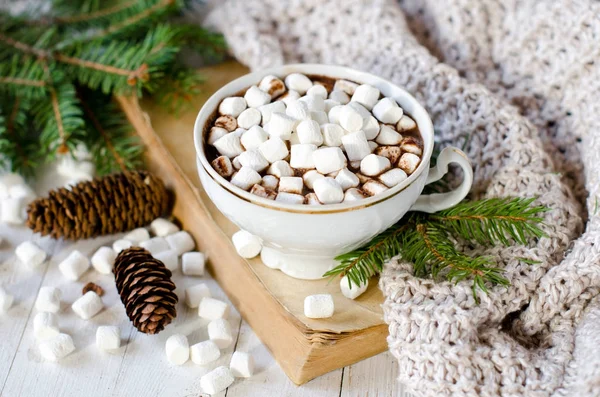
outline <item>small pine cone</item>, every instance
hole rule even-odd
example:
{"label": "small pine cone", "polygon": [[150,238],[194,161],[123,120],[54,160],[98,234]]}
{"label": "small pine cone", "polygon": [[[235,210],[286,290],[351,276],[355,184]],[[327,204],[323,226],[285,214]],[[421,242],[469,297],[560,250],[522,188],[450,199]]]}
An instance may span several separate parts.
{"label": "small pine cone", "polygon": [[176,305],[178,298],[174,291],[176,287],[171,280],[171,273],[162,262],[152,257],[150,253],[143,248],[132,247],[122,251],[116,258],[113,272],[115,276],[116,287],[129,318],[140,332],[150,334],[157,334],[176,317]]}
{"label": "small pine cone", "polygon": [[61,188],[51,191],[48,197],[37,199],[29,205],[27,225],[31,229],[44,235],[71,240],[77,240],[127,231],[146,225],[167,211],[169,200],[168,193],[161,180],[145,171],[135,171],[115,174],[76,184],[71,189]]}

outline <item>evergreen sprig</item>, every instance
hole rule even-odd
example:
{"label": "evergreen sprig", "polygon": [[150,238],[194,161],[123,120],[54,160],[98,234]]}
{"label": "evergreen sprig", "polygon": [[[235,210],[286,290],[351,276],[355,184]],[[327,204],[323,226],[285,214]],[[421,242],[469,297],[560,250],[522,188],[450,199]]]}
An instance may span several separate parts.
{"label": "evergreen sprig", "polygon": [[[472,280],[473,295],[477,301],[477,289],[487,293],[487,284],[508,286],[509,282],[503,275],[503,269],[494,266],[493,258],[482,256],[471,257],[458,250],[454,240],[459,239],[475,242],[481,245],[488,246],[499,243],[504,245],[517,244],[527,244],[530,239],[540,238],[546,236],[540,227],[543,219],[538,215],[548,210],[546,207],[534,205],[534,198],[493,198],[484,200],[461,203],[450,209],[432,214],[414,212],[376,237],[364,246],[351,252],[339,256],[335,259],[341,264],[326,273],[324,277],[347,276],[349,285],[364,285],[373,275],[382,271],[385,262],[398,254],[405,260],[413,263],[415,276],[420,277],[430,276],[436,279],[444,278],[455,283],[468,279]],[[531,264],[526,258],[521,258],[523,262]]]}

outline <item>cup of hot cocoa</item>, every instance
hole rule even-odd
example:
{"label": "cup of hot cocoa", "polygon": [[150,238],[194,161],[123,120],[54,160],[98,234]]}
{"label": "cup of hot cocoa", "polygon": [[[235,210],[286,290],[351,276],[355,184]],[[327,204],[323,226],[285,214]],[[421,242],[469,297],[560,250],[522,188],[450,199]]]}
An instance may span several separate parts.
{"label": "cup of hot cocoa", "polygon": [[[239,227],[261,238],[263,242],[261,258],[266,265],[296,278],[317,279],[335,265],[336,256],[361,246],[396,222],[410,210],[433,212],[453,206],[462,200],[470,190],[473,176],[471,165],[465,155],[457,148],[447,147],[440,153],[435,167],[429,168],[434,142],[434,133],[431,120],[425,109],[405,90],[380,77],[344,67],[314,64],[298,64],[277,67],[243,76],[227,84],[209,98],[200,111],[194,127],[194,135],[199,176],[205,190],[218,209]],[[423,186],[444,177],[451,162],[463,169],[463,180],[456,189],[446,193],[422,195]]]}

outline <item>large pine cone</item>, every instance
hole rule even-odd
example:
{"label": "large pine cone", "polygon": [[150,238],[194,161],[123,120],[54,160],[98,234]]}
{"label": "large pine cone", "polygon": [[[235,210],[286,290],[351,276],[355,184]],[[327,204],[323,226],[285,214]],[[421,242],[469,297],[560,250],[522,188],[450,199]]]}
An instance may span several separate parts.
{"label": "large pine cone", "polygon": [[49,197],[37,199],[29,205],[27,225],[34,231],[57,238],[76,240],[122,232],[146,225],[167,211],[169,202],[168,193],[161,180],[145,171],[136,171],[115,174],[79,183],[70,189],[60,188],[49,193]]}
{"label": "large pine cone", "polygon": [[158,333],[176,317],[176,305],[178,298],[174,291],[176,287],[171,280],[171,271],[160,261],[152,257],[150,253],[143,248],[133,247],[121,251],[116,259],[113,271],[117,289],[128,316],[138,330],[143,333],[154,334]]}

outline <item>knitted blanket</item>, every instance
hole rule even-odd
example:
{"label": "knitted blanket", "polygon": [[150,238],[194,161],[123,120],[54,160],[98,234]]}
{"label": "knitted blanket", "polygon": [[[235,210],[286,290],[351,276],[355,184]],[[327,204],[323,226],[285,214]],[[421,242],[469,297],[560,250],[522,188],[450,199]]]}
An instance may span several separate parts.
{"label": "knitted blanket", "polygon": [[[527,247],[495,247],[486,249],[467,243],[462,249],[493,256],[513,285],[491,288],[478,305],[474,302],[469,281],[456,284],[412,277],[412,265],[397,258],[387,263],[379,284],[385,295],[384,314],[389,326],[389,348],[399,363],[399,380],[414,394],[424,396],[600,396],[600,221],[598,200],[600,184],[600,2],[591,0],[554,1],[532,0],[374,0],[229,0],[217,2],[207,21],[224,33],[235,57],[255,69],[291,62],[315,62],[345,65],[380,75],[407,89],[428,109],[434,122],[437,142],[442,146],[467,144],[465,149],[474,166],[475,180],[471,198],[499,196],[534,196],[552,210],[544,215],[547,237]],[[533,265],[521,261],[523,257],[541,262]]]}

